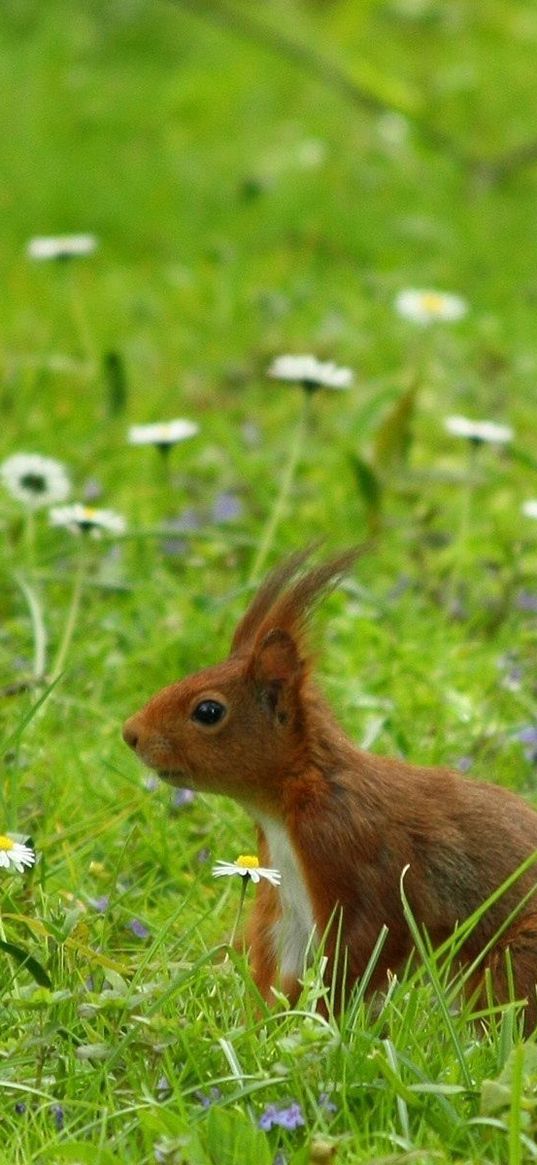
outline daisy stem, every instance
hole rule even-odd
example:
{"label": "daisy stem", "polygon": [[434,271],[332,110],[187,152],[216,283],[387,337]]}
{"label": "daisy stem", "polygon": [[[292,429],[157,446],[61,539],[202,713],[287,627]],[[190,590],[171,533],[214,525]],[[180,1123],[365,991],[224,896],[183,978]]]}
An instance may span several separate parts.
{"label": "daisy stem", "polygon": [[457,585],[464,575],[467,548],[470,535],[474,484],[475,462],[475,446],[469,442],[468,479],[462,492],[458,532],[456,544],[455,555],[448,591],[447,606],[448,611],[452,613],[456,610],[457,602]]}
{"label": "daisy stem", "polygon": [[158,459],[159,463],[159,476],[162,485],[167,488],[170,484],[170,462],[171,444],[158,444],[157,449],[159,455]]}
{"label": "daisy stem", "polygon": [[245,874],[241,879],[241,892],[239,904],[236,916],[229,940],[229,946],[232,948],[235,942],[244,902],[248,883],[250,880],[249,874]]}
{"label": "daisy stem", "polygon": [[76,625],[86,573],[86,556],[84,551],[82,546],[74,577],[71,599],[61,641],[55,659],[50,678],[51,684],[55,681],[63,670]]}
{"label": "daisy stem", "polygon": [[302,453],[309,424],[312,393],[304,389],[303,394],[302,406],[297,425],[292,438],[289,454],[285,471],[282,477],[280,489],[261,536],[256,556],[247,582],[251,584],[259,578],[267,558],[272,548],[276,531],[284,513],[290,496],[298,464]]}
{"label": "daisy stem", "polygon": [[35,547],[35,538],[36,530],[35,515],[32,508],[27,508],[26,519],[24,529],[24,538],[26,561],[28,568],[32,567],[34,563]]}
{"label": "daisy stem", "polygon": [[43,679],[46,669],[46,657],[47,637],[42,607],[36,592],[32,589],[21,575],[16,574],[15,579],[26,600],[28,606],[32,628],[34,647],[33,678],[38,681]]}
{"label": "daisy stem", "polygon": [[69,262],[67,266],[68,291],[73,323],[79,340],[82,356],[93,364],[96,363],[95,347],[93,343],[86,310],[80,291],[80,286],[77,274]]}

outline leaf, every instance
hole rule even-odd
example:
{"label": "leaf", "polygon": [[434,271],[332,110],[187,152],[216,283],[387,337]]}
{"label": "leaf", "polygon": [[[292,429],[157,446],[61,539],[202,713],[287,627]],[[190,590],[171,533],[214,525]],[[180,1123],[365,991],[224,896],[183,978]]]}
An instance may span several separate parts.
{"label": "leaf", "polygon": [[207,1139],[210,1161],[215,1165],[236,1165],[236,1161],[251,1162],[260,1165],[272,1165],[272,1155],[266,1135],[252,1123],[251,1119],[241,1112],[227,1110],[214,1106],[209,1111],[207,1119]]}
{"label": "leaf", "polygon": [[1,742],[2,753],[17,749],[25,729],[52,692],[61,679],[60,675],[48,684],[38,699],[24,715],[19,723],[10,735]]}
{"label": "leaf", "polygon": [[480,1097],[480,1113],[485,1116],[490,1116],[499,1113],[510,1106],[511,1092],[510,1086],[505,1084],[501,1084],[499,1080],[486,1079],[482,1082]]}
{"label": "leaf", "polygon": [[380,425],[375,436],[373,451],[373,461],[376,468],[385,470],[402,465],[406,460],[412,439],[411,428],[411,422],[413,417],[418,387],[416,383],[400,397],[389,411]]}
{"label": "leaf", "polygon": [[399,390],[392,386],[382,389],[374,396],[363,403],[358,409],[355,422],[355,429],[364,438],[375,429],[382,416],[386,414],[389,407],[399,400],[400,396]]}
{"label": "leaf", "polygon": [[4,940],[0,940],[0,948],[13,957],[19,965],[25,968],[39,985],[47,988],[52,989],[52,982],[48,974],[38,961],[24,949]]}
{"label": "leaf", "polygon": [[50,1154],[41,1152],[39,1157],[43,1161],[51,1160],[56,1165],[60,1165],[64,1162],[74,1162],[83,1165],[121,1165],[120,1159],[108,1149],[87,1142],[71,1141],[67,1144],[56,1144]]}
{"label": "leaf", "polygon": [[426,1082],[422,1083],[414,1084],[409,1085],[410,1091],[414,1093],[437,1096],[455,1096],[468,1093],[467,1088],[462,1085],[438,1083],[432,1082]]}
{"label": "leaf", "polygon": [[[133,973],[134,969],[106,955],[94,950],[81,940],[81,935],[76,930],[65,941],[65,946],[84,956],[88,961],[108,970],[115,972],[123,978]],[[25,915],[10,912],[3,914],[2,918],[24,923],[30,931],[38,937],[48,938],[52,934],[58,941],[62,941],[57,928],[53,928],[50,924],[46,926],[42,921]]]}
{"label": "leaf", "polygon": [[[536,1102],[534,1098],[537,1081],[537,1046],[531,1043],[527,1043],[522,1046],[518,1045],[513,1048],[499,1076],[495,1079],[485,1079],[482,1084],[480,1098],[480,1112],[482,1116],[493,1116],[511,1106],[515,1073],[517,1067],[521,1073],[523,1090],[521,1099],[522,1107],[534,1106]],[[517,1062],[522,1053],[522,1063]]]}
{"label": "leaf", "polygon": [[384,1056],[380,1049],[376,1049],[371,1054],[371,1058],[374,1063],[382,1072],[388,1082],[394,1089],[396,1096],[400,1097],[405,1103],[411,1106],[416,1106],[419,1102],[409,1086],[404,1083],[396,1069],[390,1062],[388,1058]]}
{"label": "leaf", "polygon": [[78,1060],[91,1062],[96,1061],[102,1061],[108,1059],[113,1049],[108,1045],[104,1043],[93,1043],[91,1044],[80,1044],[76,1049],[76,1056]]}
{"label": "leaf", "polygon": [[6,912],[2,914],[2,918],[24,923],[29,930],[39,938],[46,938],[50,937],[50,931],[40,919],[36,919],[26,915],[23,915],[12,912]]}
{"label": "leaf", "polygon": [[356,454],[351,454],[350,457],[352,467],[359,491],[365,504],[369,510],[376,513],[380,510],[382,495],[382,485],[374,469],[362,458]]}
{"label": "leaf", "polygon": [[112,350],[105,353],[103,359],[103,370],[106,392],[108,414],[113,417],[123,413],[126,407],[128,391],[126,371],[122,355],[116,351]]}
{"label": "leaf", "polygon": [[364,93],[368,92],[373,100],[390,109],[395,109],[403,115],[411,117],[418,117],[421,111],[422,99],[416,87],[411,85],[407,82],[381,71],[376,65],[362,57],[357,65],[355,70],[359,77],[353,78]]}
{"label": "leaf", "polygon": [[[320,1160],[318,1149],[318,1143],[310,1145],[305,1145],[291,1155],[289,1159],[289,1165],[312,1165],[312,1162],[316,1162]],[[331,1161],[334,1157],[334,1153],[327,1159]],[[334,1150],[335,1153],[335,1145]]]}
{"label": "leaf", "polygon": [[68,949],[74,949],[78,953],[84,955],[89,961],[106,970],[114,971],[123,976],[133,973],[134,968],[130,968],[105,955],[98,952],[71,937],[67,939],[65,944]]}
{"label": "leaf", "polygon": [[173,1112],[171,1108],[156,1106],[150,1109],[141,1109],[139,1113],[139,1122],[142,1129],[152,1138],[159,1138],[154,1147],[162,1151],[162,1160],[173,1162],[177,1165],[209,1165],[206,1151],[202,1143],[202,1129],[197,1130],[188,1127],[188,1118]]}

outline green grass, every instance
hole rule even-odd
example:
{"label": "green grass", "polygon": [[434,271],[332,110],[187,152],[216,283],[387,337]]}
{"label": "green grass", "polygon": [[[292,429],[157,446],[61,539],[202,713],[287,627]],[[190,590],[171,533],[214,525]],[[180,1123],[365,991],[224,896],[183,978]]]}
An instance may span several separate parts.
{"label": "green grass", "polygon": [[[276,50],[177,3],[7,0],[0,36],[0,153],[2,174],[0,460],[17,451],[42,452],[68,465],[75,498],[90,497],[126,516],[126,536],[82,543],[37,514],[33,523],[5,490],[0,497],[0,687],[2,778],[0,828],[32,835],[40,858],[32,876],[1,876],[3,937],[38,961],[23,968],[1,951],[0,1136],[6,1162],[210,1163],[339,1161],[522,1163],[536,1158],[535,1042],[519,1043],[515,1010],[492,1012],[486,1032],[475,1029],[468,1007],[449,1010],[449,970],[435,964],[395,984],[378,1016],[358,997],[339,1024],[317,1016],[318,968],[310,971],[298,1009],[260,1010],[245,960],[225,948],[237,907],[237,885],[212,882],[211,860],[253,850],[253,825],[236,806],[207,796],[176,807],[167,789],[153,789],[120,740],[121,721],[158,687],[222,657],[251,590],[247,583],[277,498],[303,405],[299,391],[266,379],[266,365],[279,352],[308,351],[356,369],[352,391],[314,396],[305,446],[266,561],[321,537],[327,550],[368,542],[353,577],[319,612],[316,627],[321,681],[349,734],[373,750],[427,763],[456,764],[536,798],[536,770],[515,734],[535,722],[536,613],[537,524],[521,515],[521,502],[536,495],[535,167],[512,165],[500,179],[490,164],[532,140],[537,16],[532,3],[272,3],[243,10],[366,88],[374,100],[409,116],[395,123],[345,98],[336,86]],[[471,308],[463,322],[423,330],[395,316],[392,297],[412,285],[464,294]],[[183,415],[199,422],[200,435],[172,451],[167,475],[156,451],[127,446],[127,425]],[[100,236],[96,256],[70,265],[30,263],[23,250],[31,236],[83,231]],[[442,428],[450,412],[507,422],[516,430],[512,448],[470,451]],[[258,1128],[266,1104],[300,1103],[305,1124],[294,1130]],[[41,650],[49,677],[64,643],[66,668],[51,691],[30,683]],[[117,354],[127,380],[124,407],[106,372],[109,353]],[[83,589],[72,638],[66,635],[81,552],[85,556]],[[235,518],[217,516],[227,493],[241,503]]]}

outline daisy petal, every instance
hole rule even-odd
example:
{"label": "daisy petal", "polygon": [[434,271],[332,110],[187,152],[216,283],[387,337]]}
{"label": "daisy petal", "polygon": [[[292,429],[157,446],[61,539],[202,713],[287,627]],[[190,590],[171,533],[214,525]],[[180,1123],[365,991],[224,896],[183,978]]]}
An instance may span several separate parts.
{"label": "daisy petal", "polygon": [[212,871],[213,877],[232,876],[248,877],[256,884],[263,880],[267,880],[274,886],[278,886],[281,881],[281,873],[275,869],[264,868],[259,865],[258,859],[252,856],[245,857],[241,856],[234,862],[217,861]]}
{"label": "daisy petal", "polygon": [[318,360],[311,354],[305,355],[283,355],[274,359],[266,374],[272,378],[299,384],[310,389],[323,388],[338,390],[347,389],[352,385],[353,373],[351,369],[336,366],[333,362],[322,362]]}
{"label": "daisy petal", "polygon": [[6,834],[7,835],[0,835],[0,867],[7,869],[13,868],[20,874],[24,873],[26,867],[30,867],[35,863],[36,857],[35,851],[29,846],[18,841]]}
{"label": "daisy petal", "polygon": [[84,257],[92,253],[97,248],[98,242],[96,236],[89,234],[77,234],[73,235],[35,237],[29,240],[26,251],[28,257],[35,260],[57,260]]}
{"label": "daisy petal", "polygon": [[168,422],[131,426],[128,432],[128,443],[135,445],[152,445],[163,448],[170,446],[194,436],[199,432],[199,425],[189,420],[183,419],[176,419]]}
{"label": "daisy petal", "polygon": [[509,426],[489,421],[473,421],[465,417],[456,415],[447,417],[444,422],[445,429],[452,435],[465,438],[476,443],[501,444],[508,444],[513,438],[513,431]]}

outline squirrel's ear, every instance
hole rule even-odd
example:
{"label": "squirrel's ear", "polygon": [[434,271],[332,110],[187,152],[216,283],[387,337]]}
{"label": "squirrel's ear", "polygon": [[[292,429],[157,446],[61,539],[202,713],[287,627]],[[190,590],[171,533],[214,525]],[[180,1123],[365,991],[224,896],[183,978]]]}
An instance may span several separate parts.
{"label": "squirrel's ear", "polygon": [[296,642],[290,634],[283,630],[276,628],[267,633],[254,650],[250,668],[250,674],[262,692],[269,707],[274,711],[285,702],[288,693],[303,672],[303,665]]}

